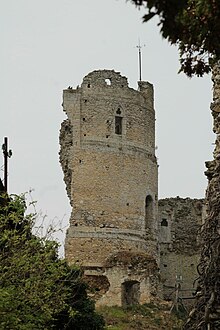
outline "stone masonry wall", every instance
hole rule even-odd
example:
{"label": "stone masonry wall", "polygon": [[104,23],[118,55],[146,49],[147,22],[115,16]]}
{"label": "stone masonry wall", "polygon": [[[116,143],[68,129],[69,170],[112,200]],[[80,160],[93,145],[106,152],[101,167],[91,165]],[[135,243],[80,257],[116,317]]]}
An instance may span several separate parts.
{"label": "stone masonry wall", "polygon": [[198,283],[196,293],[196,302],[183,329],[189,330],[202,328],[216,329],[220,329],[220,184],[219,186],[220,178],[220,60],[216,62],[213,61],[212,66],[213,96],[213,101],[210,107],[213,118],[213,131],[216,135],[215,145],[213,153],[213,160],[206,162],[207,171],[205,173],[208,179],[208,186],[206,192],[206,215],[201,234],[202,240],[202,249],[198,267],[199,275]]}
{"label": "stone masonry wall", "polygon": [[[137,91],[128,87],[127,78],[112,70],[100,70],[89,73],[83,80],[81,86],[75,89],[69,88],[63,92],[63,108],[67,115],[67,119],[62,124],[60,134],[60,160],[63,170],[67,191],[72,207],[70,226],[67,232],[65,247],[65,254],[69,263],[76,263],[84,266],[86,278],[92,283],[99,283],[102,294],[96,304],[129,304],[148,301],[155,294],[158,275],[158,240],[157,201],[158,188],[157,173],[157,163],[155,155],[155,114],[153,106],[153,86],[147,82],[139,82]],[[121,253],[139,261],[137,266],[133,268],[121,261],[115,265],[107,266],[107,260],[113,256],[121,256]]]}
{"label": "stone masonry wall", "polygon": [[89,73],[83,80],[82,84],[75,89],[69,88],[63,92],[63,108],[68,118],[61,124],[60,139],[60,161],[63,169],[67,192],[72,208],[72,212],[65,245],[65,252],[68,262],[83,265],[88,282],[97,287],[97,305],[114,305],[149,302],[152,296],[158,295],[158,267],[160,259],[160,272],[163,289],[162,296],[166,299],[171,299],[177,284],[181,285],[181,297],[192,297],[193,284],[197,276],[197,266],[200,253],[200,243],[198,239],[198,232],[202,223],[204,209],[203,200],[186,198],[168,198],[160,200],[158,209],[157,193],[158,185],[155,151],[155,116],[153,104],[153,86],[147,82],[138,82],[138,91],[128,87],[127,78],[112,70],[100,70]]}
{"label": "stone masonry wall", "polygon": [[[197,267],[200,254],[200,243],[198,235],[202,224],[204,213],[204,200],[200,199],[178,198],[168,198],[160,200],[158,205],[159,213],[159,227],[160,255],[160,267],[161,279],[163,286],[163,296],[167,299],[172,299],[175,289],[175,285],[180,284],[183,291],[180,292],[181,297],[189,297],[193,298],[192,293],[195,289],[194,282],[198,276]],[[193,301],[189,299],[183,302],[190,304],[189,303]]]}
{"label": "stone masonry wall", "polygon": [[[118,73],[108,70],[93,71],[85,77],[81,86],[76,89],[64,89],[63,106],[68,118],[62,125],[60,138],[61,144],[60,160],[62,165],[68,194],[73,208],[66,240],[66,255],[69,260],[74,261],[79,260],[99,263],[109,256],[109,251],[116,251],[120,249],[126,249],[147,250],[157,256],[157,166],[155,154],[155,115],[153,107],[153,90],[152,85],[146,82],[139,82],[139,92],[128,87],[127,78],[123,77]],[[116,133],[116,117],[121,118],[121,134]],[[103,250],[98,249],[99,245]]]}

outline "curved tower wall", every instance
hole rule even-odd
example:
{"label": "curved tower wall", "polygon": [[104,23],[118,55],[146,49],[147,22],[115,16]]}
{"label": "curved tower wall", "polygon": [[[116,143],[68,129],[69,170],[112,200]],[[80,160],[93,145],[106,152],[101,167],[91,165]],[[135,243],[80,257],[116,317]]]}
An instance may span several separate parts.
{"label": "curved tower wall", "polygon": [[90,72],[83,80],[81,86],[74,89],[65,89],[63,95],[63,106],[68,118],[62,125],[60,139],[61,147],[60,158],[68,193],[72,207],[70,226],[67,232],[65,247],[66,258],[71,262],[78,262],[85,266],[103,266],[110,255],[122,251],[133,251],[147,252],[148,255],[157,256],[157,193],[158,188],[157,171],[157,164],[155,154],[155,115],[153,103],[153,86],[147,82],[140,82],[138,91],[128,87],[127,79],[116,72],[108,70]]}

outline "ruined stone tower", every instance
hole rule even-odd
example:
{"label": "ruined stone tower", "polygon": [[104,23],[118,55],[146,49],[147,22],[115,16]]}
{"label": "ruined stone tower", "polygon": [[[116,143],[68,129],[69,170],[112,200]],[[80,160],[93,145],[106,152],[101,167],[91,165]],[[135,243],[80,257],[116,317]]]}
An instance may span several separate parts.
{"label": "ruined stone tower", "polygon": [[100,70],[92,72],[85,76],[80,87],[65,89],[63,95],[63,108],[67,115],[67,119],[62,124],[60,138],[61,149],[60,158],[68,194],[72,208],[72,212],[65,245],[65,252],[67,260],[71,263],[78,263],[84,267],[86,276],[96,285],[99,296],[98,304],[118,305],[139,302],[146,302],[155,291],[155,275],[157,271],[157,196],[158,192],[157,165],[155,154],[155,115],[153,101],[153,86],[147,82],[138,82],[138,91],[128,87],[127,78],[112,70]]}

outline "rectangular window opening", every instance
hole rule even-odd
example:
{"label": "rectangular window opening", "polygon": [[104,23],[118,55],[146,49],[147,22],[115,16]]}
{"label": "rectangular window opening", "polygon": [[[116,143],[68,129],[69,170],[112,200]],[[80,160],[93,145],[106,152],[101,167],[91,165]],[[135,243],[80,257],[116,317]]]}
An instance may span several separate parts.
{"label": "rectangular window opening", "polygon": [[115,117],[115,134],[122,135],[122,117],[116,116]]}

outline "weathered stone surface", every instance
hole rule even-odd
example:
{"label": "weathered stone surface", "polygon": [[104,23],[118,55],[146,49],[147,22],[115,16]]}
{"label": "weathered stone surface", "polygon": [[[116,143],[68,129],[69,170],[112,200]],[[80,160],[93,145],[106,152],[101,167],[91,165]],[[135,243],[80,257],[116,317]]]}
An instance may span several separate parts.
{"label": "weathered stone surface", "polygon": [[[202,223],[202,218],[205,211],[203,199],[199,199],[183,198],[178,197],[176,198],[168,198],[159,200],[159,204],[158,208],[159,214],[159,225],[160,231],[159,240],[161,244],[169,244],[169,249],[172,249],[172,252],[190,255],[192,255],[198,252],[200,246],[198,236]],[[164,220],[168,223],[163,224]]]}
{"label": "weathered stone surface", "polygon": [[71,189],[72,173],[69,162],[72,143],[72,127],[70,122],[67,118],[61,125],[60,136],[60,143],[61,147],[60,152],[60,162],[63,170],[64,176],[64,180],[66,184],[66,188],[68,196],[71,203]]}
{"label": "weathered stone surface", "polygon": [[[90,268],[94,276],[98,276],[98,270],[102,267],[103,272],[102,276],[107,276],[110,286],[100,303],[122,303],[122,283],[125,283],[125,301],[134,300],[143,301],[145,296],[149,298],[154,289],[150,289],[152,281],[148,278],[154,274],[143,271],[141,275],[134,270],[129,269],[123,266],[105,267],[106,262],[110,256],[131,251],[136,254],[145,253],[153,258],[155,263],[158,259],[157,188],[157,163],[155,155],[155,114],[153,106],[153,86],[147,82],[139,82],[139,91],[128,87],[127,78],[112,70],[98,70],[90,73],[84,78],[81,86],[75,89],[68,89],[63,91],[63,108],[69,118],[62,124],[60,136],[61,151],[60,158],[68,193],[72,207],[70,226],[67,233],[65,248],[66,257],[70,263],[76,262],[84,266],[87,270],[87,276]],[[156,277],[159,270],[155,270]]]}
{"label": "weathered stone surface", "polygon": [[198,267],[198,271],[199,273],[195,307],[190,314],[187,322],[184,328],[185,330],[204,329],[220,329],[220,184],[219,186],[220,178],[220,116],[219,112],[220,96],[220,60],[214,64],[212,72],[213,88],[213,102],[211,105],[211,109],[214,121],[213,124],[213,130],[216,134],[215,148],[213,154],[213,160],[206,163],[207,169],[206,174],[209,180],[206,195],[206,215],[201,234],[202,238],[202,246],[201,255]]}
{"label": "weathered stone surface", "polygon": [[[197,271],[197,267],[199,259],[201,247],[199,236],[199,232],[201,228],[205,211],[204,200],[200,199],[178,198],[168,198],[159,200],[159,206],[158,206],[160,254],[160,267],[161,281],[164,289],[162,290],[164,299],[172,299],[175,294],[175,286],[180,285],[180,297],[189,297],[193,298],[192,294],[195,290],[194,282],[198,276]],[[192,298],[184,301],[185,306],[192,303]]]}
{"label": "weathered stone surface", "polygon": [[[67,191],[72,207],[70,226],[67,232],[65,247],[66,258],[71,263],[79,264],[84,267],[86,278],[98,288],[93,296],[97,299],[97,304],[118,305],[149,302],[156,294],[168,298],[175,285],[177,276],[182,278],[182,287],[191,289],[195,280],[199,251],[198,231],[201,225],[203,200],[172,198],[159,200],[159,213],[157,197],[158,183],[158,174],[155,153],[155,115],[153,105],[153,86],[147,82],[139,82],[139,90],[130,89],[126,78],[110,69],[90,72],[84,79],[80,87],[64,90],[63,97],[63,108],[69,118],[62,123],[60,135],[60,160],[63,170]],[[158,287],[158,265],[160,265],[161,281],[163,286],[162,295]],[[213,163],[209,163],[209,170],[211,176]]]}

